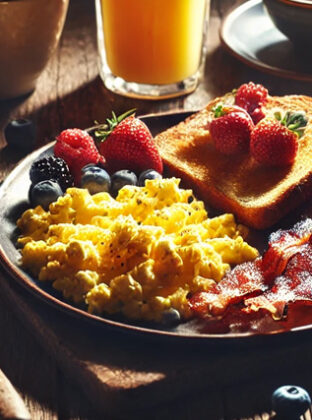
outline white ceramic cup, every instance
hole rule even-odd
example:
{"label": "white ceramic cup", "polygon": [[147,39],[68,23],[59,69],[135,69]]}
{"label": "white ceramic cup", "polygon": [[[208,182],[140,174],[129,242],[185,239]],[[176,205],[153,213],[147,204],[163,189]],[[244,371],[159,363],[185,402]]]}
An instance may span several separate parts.
{"label": "white ceramic cup", "polygon": [[0,43],[0,99],[6,99],[16,97],[32,91],[35,87],[37,79],[49,60],[56,47],[62,32],[66,16],[69,0],[16,0],[0,1],[0,26],[1,30]]}

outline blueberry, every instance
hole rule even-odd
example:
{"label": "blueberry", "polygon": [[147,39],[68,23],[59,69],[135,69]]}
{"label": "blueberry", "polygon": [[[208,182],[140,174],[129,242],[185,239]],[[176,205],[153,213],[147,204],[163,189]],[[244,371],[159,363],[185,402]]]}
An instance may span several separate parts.
{"label": "blueberry", "polygon": [[156,171],[152,169],[148,169],[141,173],[138,180],[138,185],[140,186],[144,186],[147,179],[151,180],[156,179],[161,179],[162,177],[162,175]]}
{"label": "blueberry", "polygon": [[60,186],[56,181],[50,180],[45,180],[31,186],[29,192],[29,199],[32,206],[35,207],[41,205],[44,210],[48,210],[50,203],[56,201],[59,197],[63,195],[63,192]]}
{"label": "blueberry", "polygon": [[162,315],[161,323],[167,326],[174,326],[178,324],[181,320],[181,318],[180,314],[176,309],[172,308],[169,309],[164,311]]}
{"label": "blueberry", "polygon": [[92,170],[92,168],[99,168],[99,166],[98,166],[93,163],[90,163],[86,165],[81,169],[81,175],[82,175],[90,169]]}
{"label": "blueberry", "polygon": [[272,407],[276,414],[282,418],[296,420],[308,410],[311,405],[311,399],[307,391],[299,386],[288,385],[286,386],[282,386],[275,390],[272,395]]}
{"label": "blueberry", "polygon": [[87,165],[89,167],[84,167],[82,170],[81,187],[88,189],[90,194],[95,194],[101,192],[108,192],[111,184],[111,180],[109,174],[103,169],[99,167],[95,166]]}
{"label": "blueberry", "polygon": [[137,183],[137,177],[134,172],[133,172],[129,170],[121,170],[114,173],[111,178],[111,193],[114,197],[115,196],[117,195],[119,190],[126,185],[136,185]]}
{"label": "blueberry", "polygon": [[30,150],[34,148],[35,144],[35,128],[33,122],[27,119],[16,119],[18,120],[13,120],[9,122],[4,131],[5,136],[7,143],[10,147],[16,147],[23,150]]}

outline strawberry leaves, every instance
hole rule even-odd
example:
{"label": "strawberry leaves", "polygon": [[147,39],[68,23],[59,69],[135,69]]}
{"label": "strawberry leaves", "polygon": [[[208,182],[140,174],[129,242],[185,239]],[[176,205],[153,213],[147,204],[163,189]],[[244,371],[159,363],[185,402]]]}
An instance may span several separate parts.
{"label": "strawberry leaves", "polygon": [[288,111],[282,116],[281,112],[279,111],[278,111],[274,113],[274,117],[284,126],[285,126],[290,130],[297,134],[300,139],[304,133],[305,128],[307,125],[308,121],[305,112],[303,111],[292,112]]}
{"label": "strawberry leaves", "polygon": [[222,116],[227,114],[227,113],[224,109],[224,107],[222,103],[220,103],[216,105],[212,110],[214,114],[214,117],[217,118],[221,117]]}
{"label": "strawberry leaves", "polygon": [[105,157],[108,170],[112,172],[119,170],[128,169],[136,173],[149,169],[153,169],[162,174],[163,166],[162,161],[156,146],[152,135],[150,131],[143,121],[133,115],[134,110],[130,110],[118,117],[112,112],[112,118],[107,120],[107,126],[103,129],[97,130],[97,139],[99,139],[98,147],[101,154]]}
{"label": "strawberry leaves", "polygon": [[117,117],[114,111],[112,111],[112,118],[107,118],[106,120],[107,124],[102,124],[94,133],[96,140],[102,142],[106,140],[107,138],[117,126],[119,123],[128,117],[134,114],[136,110],[137,109],[133,108],[118,116]]}

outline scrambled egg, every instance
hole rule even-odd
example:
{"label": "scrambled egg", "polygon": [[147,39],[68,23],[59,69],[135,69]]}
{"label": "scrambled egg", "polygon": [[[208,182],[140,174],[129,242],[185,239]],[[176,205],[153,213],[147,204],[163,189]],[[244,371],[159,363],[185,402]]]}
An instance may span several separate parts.
{"label": "scrambled egg", "polygon": [[187,295],[197,291],[209,290],[215,283],[220,281],[231,265],[255,259],[258,255],[257,250],[247,244],[242,237],[243,228],[236,225],[233,215],[226,214],[213,218],[208,218],[203,202],[196,200],[190,190],[179,189],[179,179],[171,178],[159,180],[147,180],[145,187],[126,186],[120,190],[115,200],[107,192],[90,195],[86,189],[71,188],[45,211],[39,206],[24,212],[17,224],[22,233],[18,241],[22,246],[22,265],[41,281],[52,282],[54,288],[62,292],[64,297],[76,303],[87,303],[89,313],[123,313],[127,318],[160,321],[164,311],[173,308],[179,311],[182,318],[186,319],[191,316]]}

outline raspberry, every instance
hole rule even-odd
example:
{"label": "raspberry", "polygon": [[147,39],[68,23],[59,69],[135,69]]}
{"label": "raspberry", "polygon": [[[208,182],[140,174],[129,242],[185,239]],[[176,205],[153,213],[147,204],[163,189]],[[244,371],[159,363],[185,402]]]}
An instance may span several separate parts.
{"label": "raspberry", "polygon": [[49,180],[53,180],[58,182],[64,192],[65,190],[73,185],[73,178],[66,163],[63,159],[54,156],[50,156],[38,160],[33,163],[30,169],[30,178],[32,183],[36,184],[42,181]]}
{"label": "raspberry", "polygon": [[265,118],[257,124],[251,134],[250,147],[251,154],[257,162],[267,165],[279,166],[288,165],[294,162],[294,161],[298,147],[298,135],[293,132],[273,118]]}
{"label": "raspberry", "polygon": [[67,164],[74,177],[75,183],[79,185],[81,177],[81,169],[86,165],[90,163],[96,164],[105,162],[104,158],[99,153],[92,137],[85,131],[75,128],[73,129],[68,129],[61,132],[57,139],[54,149],[55,156],[63,158]]}
{"label": "raspberry", "polygon": [[254,111],[258,109],[260,110],[262,105],[266,104],[268,94],[268,90],[259,84],[255,84],[252,82],[247,83],[249,84],[244,84],[239,87],[236,93],[235,98],[235,104],[241,107],[247,111],[251,116],[255,124],[256,123],[265,116],[258,111],[253,115]]}

